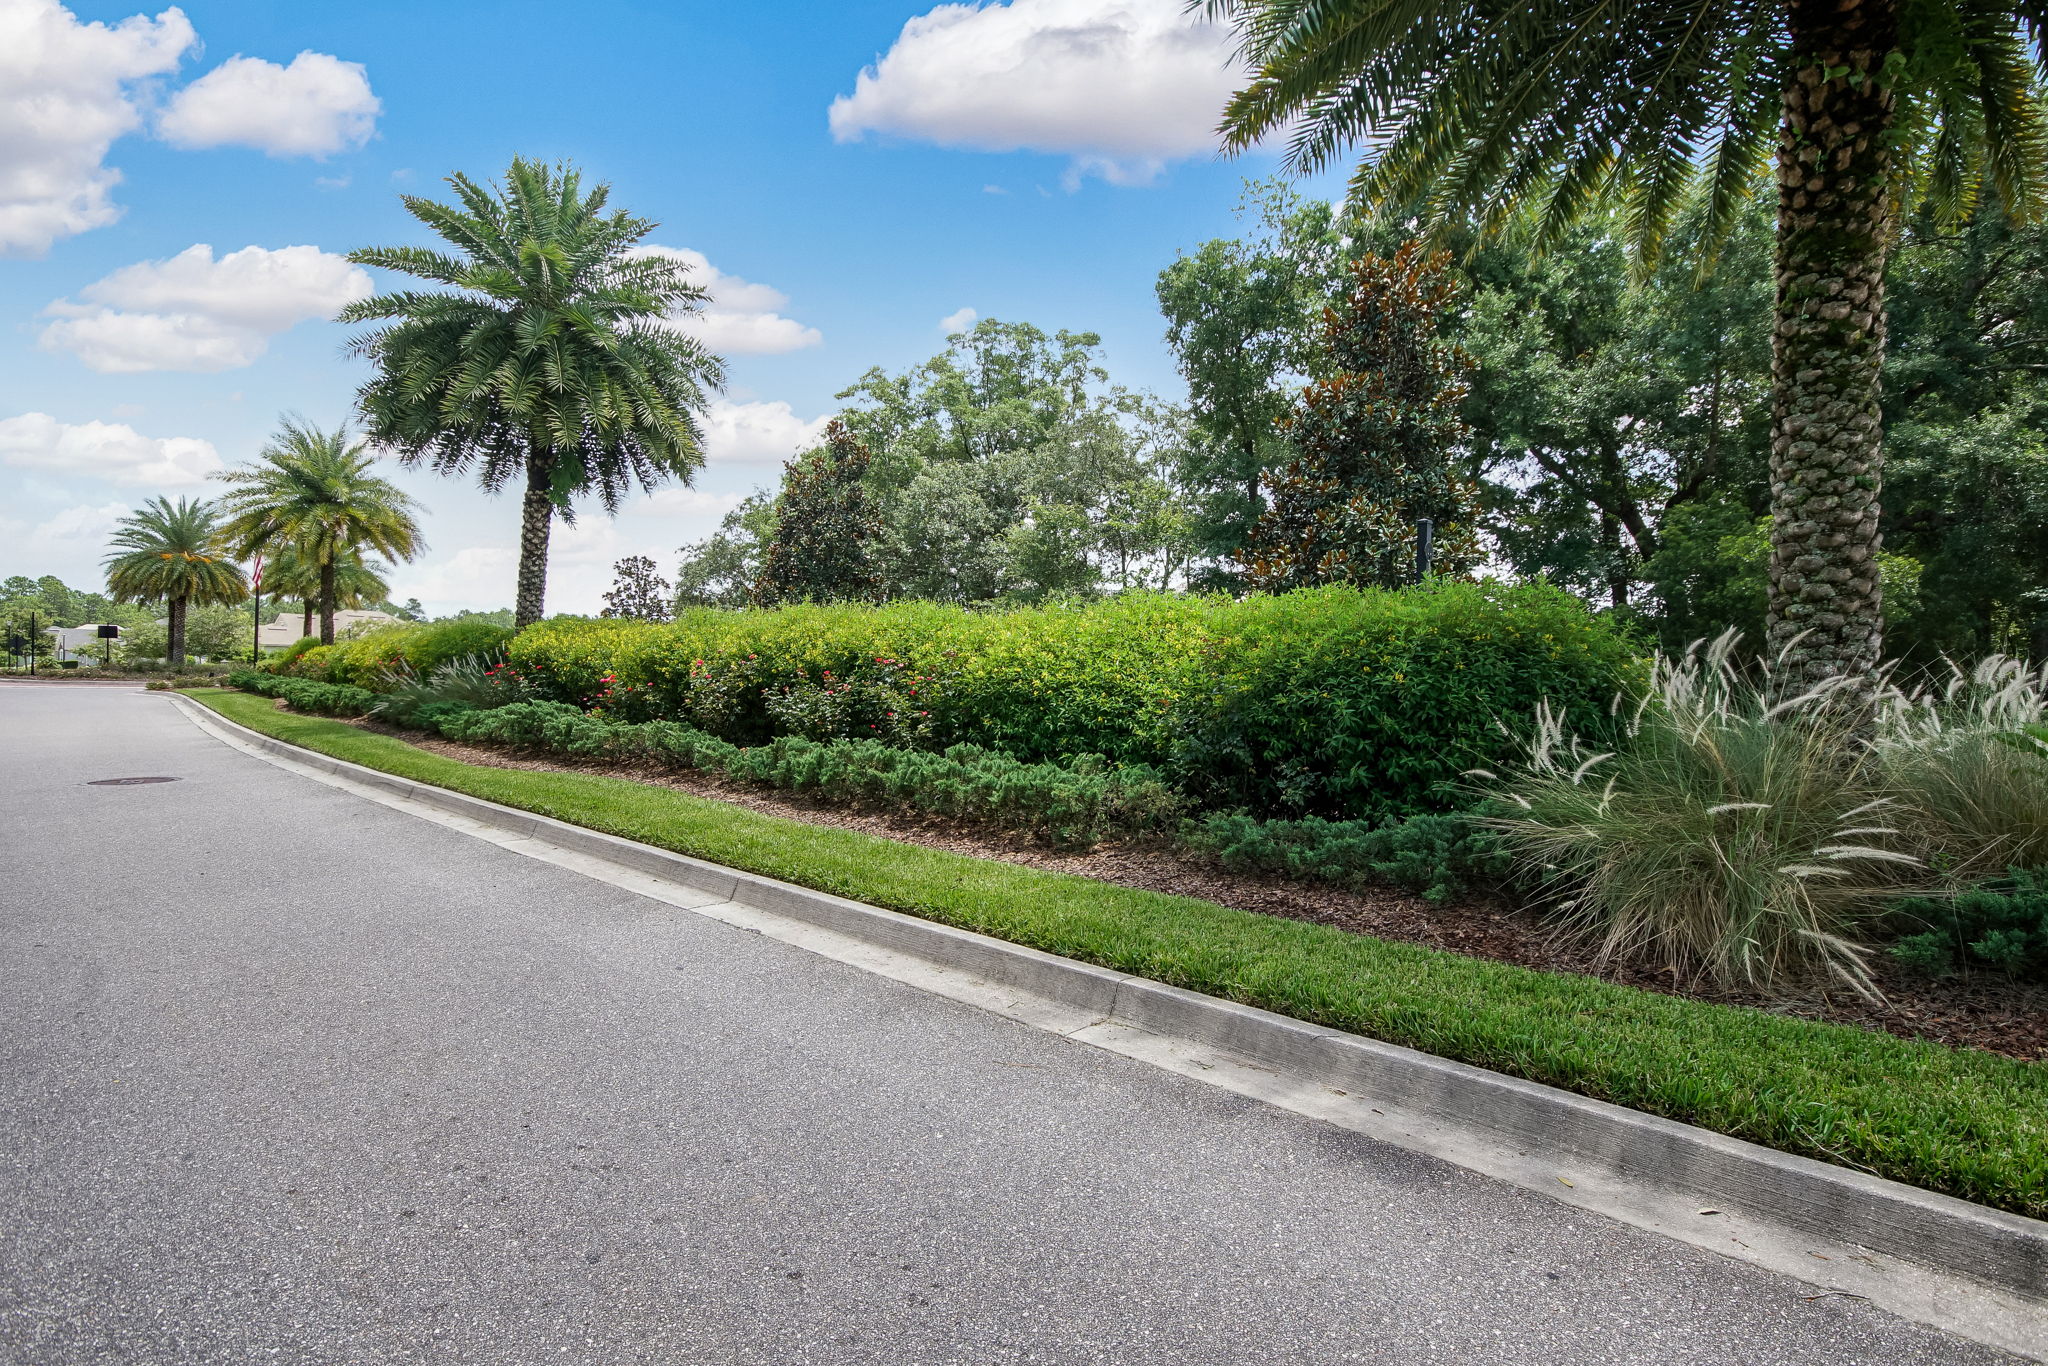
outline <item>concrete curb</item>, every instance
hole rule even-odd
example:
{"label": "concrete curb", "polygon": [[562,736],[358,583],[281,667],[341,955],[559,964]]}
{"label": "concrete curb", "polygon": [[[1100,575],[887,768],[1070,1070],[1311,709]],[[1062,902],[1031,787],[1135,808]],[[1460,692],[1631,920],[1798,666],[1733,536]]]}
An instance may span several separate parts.
{"label": "concrete curb", "polygon": [[[1209,1051],[1270,1078],[1232,1088],[1327,1117],[1588,1208],[1815,1281],[1822,1275],[1900,1313],[2032,1354],[2048,1354],[2048,1224],[1546,1086],[681,855],[322,755],[247,729],[186,698],[172,697],[200,725],[265,753],[514,834],[601,860],[1067,1008],[1059,1014],[1093,1021],[1073,1038],[1132,1030]],[[1925,1271],[1991,1292],[1999,1303],[1959,1303],[1954,1285],[1888,1292],[1912,1277],[1872,1278],[1862,1269],[1824,1268],[1798,1257],[1835,1258],[1810,1248],[1825,1245],[1878,1268],[1884,1258]],[[1740,1226],[1749,1255],[1715,1244],[1721,1229]],[[1707,1235],[1684,1222],[1685,1215],[1727,1216]],[[2011,1325],[1986,1336],[1972,1327],[1986,1312]],[[1361,1124],[1327,1112],[1335,1107],[1387,1117]],[[1756,1252],[1776,1235],[1785,1255]],[[1305,1089],[1316,1093],[1313,1104],[1289,1101]],[[1150,1057],[1146,1045],[1118,1049]]]}

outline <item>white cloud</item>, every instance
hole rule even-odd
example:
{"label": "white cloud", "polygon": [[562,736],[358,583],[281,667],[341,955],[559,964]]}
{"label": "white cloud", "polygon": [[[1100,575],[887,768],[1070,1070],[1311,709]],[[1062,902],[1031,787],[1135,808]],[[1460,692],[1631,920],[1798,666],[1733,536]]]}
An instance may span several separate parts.
{"label": "white cloud", "polygon": [[38,338],[43,349],[74,351],[90,368],[106,374],[159,370],[211,372],[249,365],[265,352],[270,337],[306,320],[331,317],[341,306],[369,295],[373,289],[367,272],[313,246],[292,246],[273,250],[250,246],[215,259],[211,246],[200,243],[169,259],[126,266],[79,291],[82,301],[58,300],[44,311],[55,318]]}
{"label": "white cloud", "polygon": [[742,501],[742,495],[734,493],[714,493],[695,488],[680,486],[668,486],[629,506],[625,512],[662,516],[721,516]]}
{"label": "white cloud", "polygon": [[[545,604],[547,612],[596,614],[602,607],[602,595],[612,582],[612,566],[627,555],[646,554],[659,565],[673,560],[672,536],[665,536],[650,546],[630,541],[613,520],[594,513],[580,517],[574,526],[556,523],[551,531]],[[417,597],[429,611],[488,610],[512,605],[516,594],[518,551],[509,545],[479,545],[462,548],[446,558],[398,567],[392,578],[394,599]]]}
{"label": "white cloud", "polygon": [[230,59],[174,94],[157,121],[158,135],[182,147],[250,146],[274,156],[323,156],[362,145],[371,137],[382,106],[372,91],[363,65],[305,50],[285,66],[241,55]]}
{"label": "white cloud", "polygon": [[462,549],[443,559],[420,564],[397,566],[391,578],[394,598],[416,597],[434,610],[489,610],[513,604],[516,591],[517,550],[508,547],[476,546]]}
{"label": "white cloud", "polygon": [[737,403],[721,399],[712,401],[703,423],[707,461],[726,463],[762,463],[786,461],[821,439],[830,414],[807,420],[798,417],[788,402],[779,400]]}
{"label": "white cloud", "polygon": [[121,174],[102,164],[112,142],[140,122],[134,83],[175,70],[182,54],[196,41],[191,24],[177,8],[168,9],[153,19],[138,15],[114,24],[82,24],[56,0],[0,0],[0,254],[41,254],[56,240],[113,222],[121,212],[110,195]]}
{"label": "white cloud", "polygon": [[1156,177],[1166,161],[1208,153],[1217,147],[1215,129],[1225,103],[1241,81],[1231,33],[1223,26],[1189,19],[1183,0],[1013,0],[1005,5],[943,4],[908,21],[890,50],[858,76],[853,94],[835,98],[828,115],[835,139],[853,142],[871,131],[972,150],[1057,152],[1071,156],[1070,181],[1090,172],[1118,184],[1144,183]]}
{"label": "white cloud", "polygon": [[822,333],[780,314],[789,303],[787,296],[774,288],[721,272],[700,251],[652,245],[636,249],[635,255],[664,257],[686,265],[691,282],[707,290],[712,299],[702,311],[677,317],[673,325],[719,354],[780,354],[821,344]]}
{"label": "white cloud", "polygon": [[127,504],[118,501],[99,506],[79,505],[63,510],[34,528],[28,535],[31,542],[51,546],[61,542],[86,542],[96,544],[104,542],[119,523],[131,510]]}
{"label": "white cloud", "polygon": [[117,485],[162,488],[188,488],[204,484],[210,474],[223,466],[212,443],[196,438],[147,438],[126,425],[96,421],[70,425],[38,411],[0,420],[0,465],[105,479]]}
{"label": "white cloud", "polygon": [[938,324],[938,330],[948,335],[966,330],[971,327],[979,316],[973,307],[963,307],[941,319]]}

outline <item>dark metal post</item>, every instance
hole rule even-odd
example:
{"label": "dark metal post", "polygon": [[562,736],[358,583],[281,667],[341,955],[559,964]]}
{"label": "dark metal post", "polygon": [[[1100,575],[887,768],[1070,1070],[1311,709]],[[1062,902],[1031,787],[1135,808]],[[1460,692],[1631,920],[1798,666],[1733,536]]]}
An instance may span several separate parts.
{"label": "dark metal post", "polygon": [[1431,558],[1433,534],[1433,520],[1420,518],[1416,525],[1416,557],[1415,564],[1416,582],[1420,583],[1425,580],[1429,572]]}
{"label": "dark metal post", "polygon": [[36,676],[36,654],[35,643],[38,638],[39,624],[39,619],[36,612],[32,610],[31,615],[30,652],[29,672],[32,678]]}
{"label": "dark metal post", "polygon": [[252,568],[252,648],[251,661],[252,667],[260,662],[260,611],[263,558],[259,552],[255,557]]}

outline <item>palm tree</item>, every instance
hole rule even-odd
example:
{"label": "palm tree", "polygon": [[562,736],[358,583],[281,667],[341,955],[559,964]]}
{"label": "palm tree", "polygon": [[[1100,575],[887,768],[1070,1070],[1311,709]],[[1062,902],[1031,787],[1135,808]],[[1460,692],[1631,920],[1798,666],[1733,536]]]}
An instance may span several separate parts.
{"label": "palm tree", "polygon": [[[265,567],[264,582],[277,599],[296,597],[304,600],[302,635],[312,635],[320,596],[320,565],[288,545]],[[336,610],[360,608],[383,601],[388,597],[390,566],[378,561],[365,561],[359,551],[352,548],[334,562]]]}
{"label": "palm tree", "polygon": [[1688,201],[1705,204],[1707,258],[1759,181],[1775,145],[1778,206],[1769,645],[1787,651],[1789,680],[1872,670],[1882,651],[1877,553],[1882,444],[1878,396],[1885,337],[1884,276],[1887,248],[1902,202],[1921,195],[1952,215],[1972,210],[1985,180],[2010,210],[2024,217],[2041,203],[2048,133],[2038,89],[2048,8],[2030,0],[1628,0],[1604,7],[1550,0],[1197,0],[1191,5],[1236,22],[1253,77],[1226,107],[1221,130],[1234,150],[1286,129],[1290,170],[1317,172],[1355,143],[1370,149],[1350,185],[1360,208],[1419,212],[1432,228],[1469,220],[1494,229],[1516,213],[1533,213],[1550,239],[1601,199],[1619,200],[1645,266]]}
{"label": "palm tree", "polygon": [[287,416],[277,437],[261,452],[258,463],[215,475],[230,486],[221,503],[229,518],[225,530],[243,555],[267,548],[276,553],[292,553],[316,567],[322,644],[332,644],[341,565],[367,548],[394,559],[410,560],[424,547],[413,500],[392,483],[371,473],[374,462],[364,442],[351,440],[346,426],[327,432]]}
{"label": "palm tree", "polygon": [[231,603],[246,597],[249,591],[242,570],[230,559],[229,548],[215,509],[210,503],[181,497],[176,504],[159,496],[119,523],[111,542],[113,550],[104,560],[110,594],[119,601],[164,602],[168,608],[168,656],[173,665],[184,664],[187,607]]}
{"label": "palm tree", "polygon": [[376,372],[357,394],[367,432],[406,461],[454,475],[474,474],[493,493],[519,479],[524,485],[515,622],[521,629],[542,615],[552,519],[572,520],[574,497],[595,492],[609,514],[636,483],[647,490],[670,475],[686,482],[703,461],[699,419],[708,391],[723,386],[723,362],[670,323],[707,300],[678,261],[634,246],[657,225],[620,211],[604,212],[609,186],[584,191],[578,171],[516,157],[502,182],[485,187],[460,174],[449,177],[458,206],[405,196],[404,207],[455,249],[381,248],[351,252],[350,261],[426,279],[452,291],[388,293],[347,307],[341,321],[390,323],[353,340],[350,350],[375,362]]}

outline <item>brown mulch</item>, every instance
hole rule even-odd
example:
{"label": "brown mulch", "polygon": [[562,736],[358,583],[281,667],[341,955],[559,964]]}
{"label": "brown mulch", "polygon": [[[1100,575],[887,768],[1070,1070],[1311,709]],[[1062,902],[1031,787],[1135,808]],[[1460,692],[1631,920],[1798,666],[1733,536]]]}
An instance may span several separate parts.
{"label": "brown mulch", "polygon": [[1556,935],[1534,910],[1489,898],[1440,905],[1391,887],[1344,888],[1228,871],[1202,856],[1158,843],[1111,843],[1081,853],[1061,852],[973,824],[857,810],[820,799],[766,790],[708,775],[644,766],[539,759],[434,738],[368,721],[350,722],[406,741],[422,749],[471,764],[535,771],[596,773],[639,781],[785,818],[1142,889],[1202,899],[1237,908],[1539,969],[1597,977],[1634,987],[1989,1051],[2025,1061],[2048,1061],[2048,990],[1988,975],[1932,982],[1890,973],[1880,980],[1886,999],[1870,1002],[1844,989],[1813,988],[1787,996],[1678,983],[1671,975],[1601,961],[1591,952]]}

